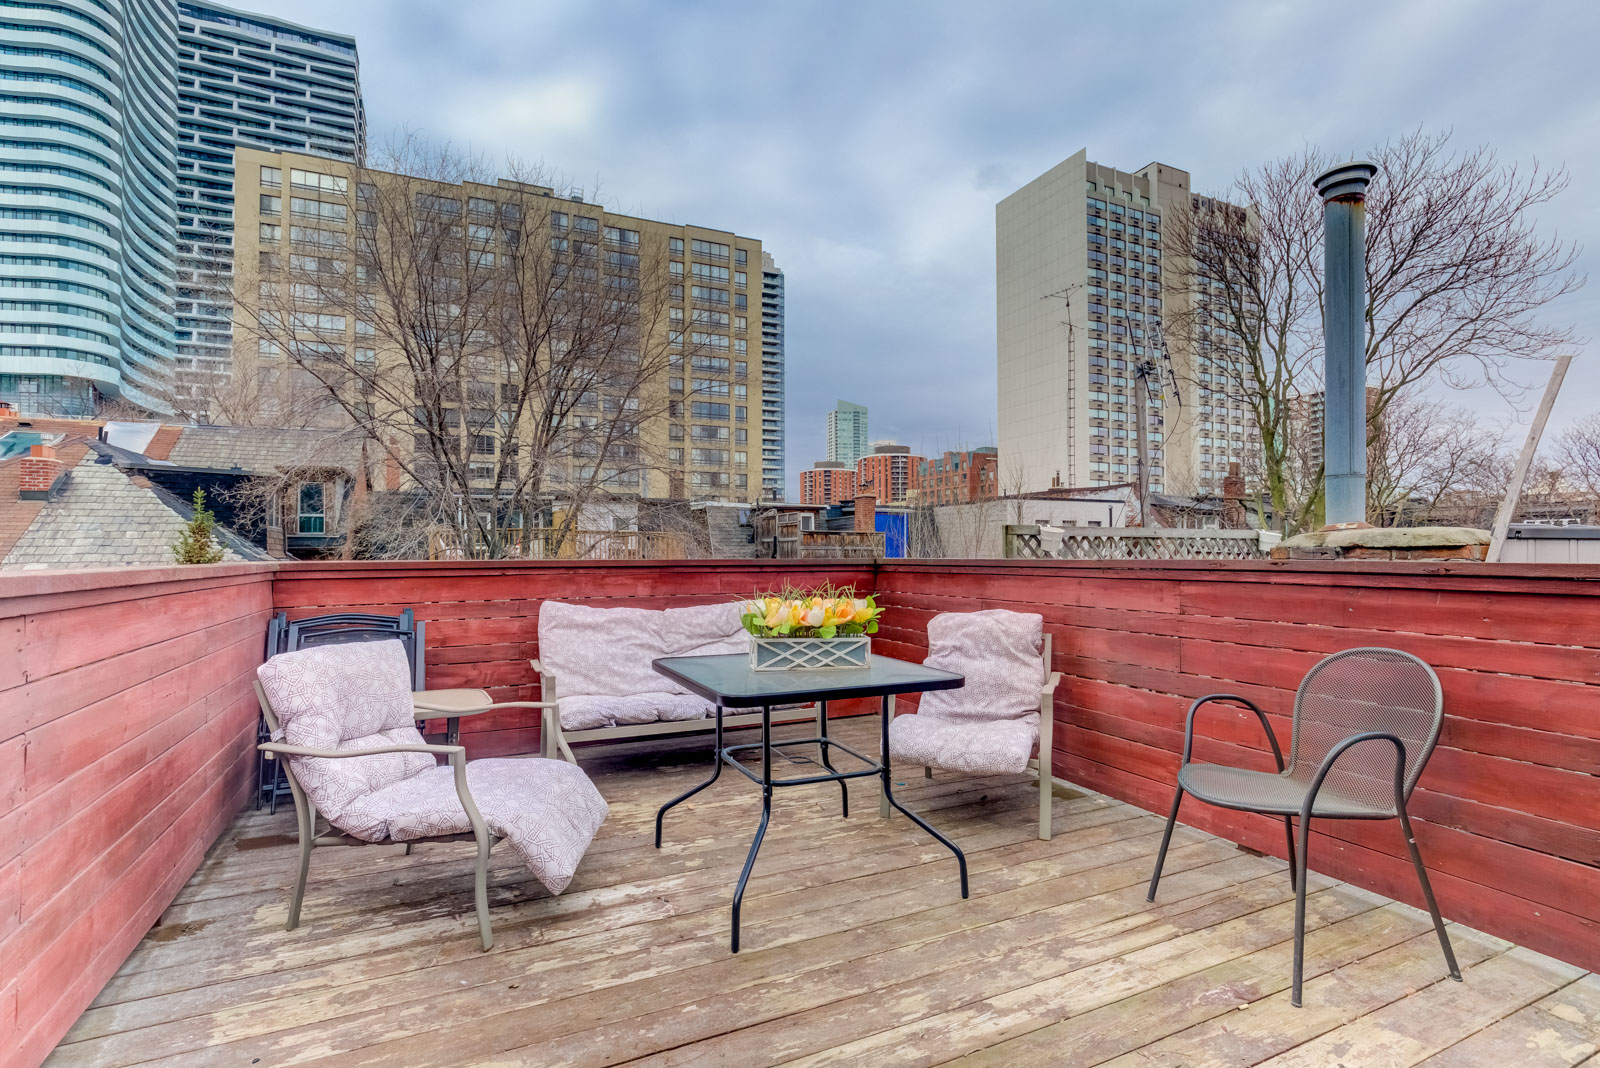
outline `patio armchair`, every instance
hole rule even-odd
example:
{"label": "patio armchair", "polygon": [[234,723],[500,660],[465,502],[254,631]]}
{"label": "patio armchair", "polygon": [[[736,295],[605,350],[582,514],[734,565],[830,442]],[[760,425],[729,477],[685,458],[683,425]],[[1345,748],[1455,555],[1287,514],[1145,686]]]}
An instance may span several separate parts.
{"label": "patio armchair", "polygon": [[[1309,830],[1312,819],[1398,819],[1452,979],[1462,980],[1409,820],[1406,805],[1438,739],[1443,717],[1441,686],[1428,664],[1406,652],[1382,648],[1357,648],[1330,655],[1315,665],[1298,686],[1293,707],[1291,749],[1286,762],[1265,713],[1248,699],[1232,694],[1210,694],[1197,699],[1188,710],[1183,754],[1173,801],[1146,899],[1153,902],[1184,793],[1218,807],[1283,817],[1290,874],[1296,895],[1292,992],[1292,1005],[1301,1006]],[[1233,702],[1249,708],[1262,724],[1277,768],[1277,773],[1191,762],[1196,712],[1212,702]],[[1299,817],[1297,850],[1293,820]]]}
{"label": "patio armchair", "polygon": [[[1051,768],[1053,694],[1061,675],[1050,670],[1051,644],[1040,615],[997,610],[964,613],[941,613],[928,625],[929,653],[924,664],[961,673],[967,678],[965,687],[923,694],[916,715],[893,716],[889,730],[890,758],[922,764],[929,778],[934,768],[980,774],[1024,773],[1031,767],[1037,770],[1039,795],[1039,839],[1050,840],[1053,778]],[[887,799],[880,802],[881,815],[888,816]]]}
{"label": "patio armchair", "polygon": [[[533,873],[555,895],[565,889],[609,809],[589,778],[573,764],[534,757],[466,760],[464,746],[425,743],[414,721],[439,713],[414,706],[409,665],[401,642],[392,640],[326,645],[274,656],[258,669],[256,692],[272,735],[260,751],[286,762],[298,820],[299,864],[286,927],[298,927],[312,849],[316,846],[387,842],[406,842],[465,839],[476,842],[475,897],[481,942],[485,951],[493,946],[487,899],[488,858],[494,844],[508,838]],[[319,812],[338,833],[318,834]],[[457,710],[462,716],[488,710]]]}

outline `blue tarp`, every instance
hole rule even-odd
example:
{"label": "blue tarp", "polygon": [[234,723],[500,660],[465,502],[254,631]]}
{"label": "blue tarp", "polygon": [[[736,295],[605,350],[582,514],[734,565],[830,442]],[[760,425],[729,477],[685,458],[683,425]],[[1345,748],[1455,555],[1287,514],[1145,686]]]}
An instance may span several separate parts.
{"label": "blue tarp", "polygon": [[908,536],[907,515],[902,513],[889,513],[877,512],[875,516],[875,530],[885,535],[885,557],[893,559],[905,558],[907,554],[907,540]]}

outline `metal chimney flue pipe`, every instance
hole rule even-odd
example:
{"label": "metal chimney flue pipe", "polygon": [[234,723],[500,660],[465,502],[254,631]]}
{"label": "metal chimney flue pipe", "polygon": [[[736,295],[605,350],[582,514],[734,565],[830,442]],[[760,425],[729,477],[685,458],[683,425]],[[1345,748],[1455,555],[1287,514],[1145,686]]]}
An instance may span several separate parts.
{"label": "metal chimney flue pipe", "polygon": [[1325,385],[1324,402],[1325,518],[1327,525],[1365,522],[1366,442],[1365,320],[1366,310],[1365,265],[1365,192],[1378,167],[1368,162],[1356,161],[1336,166],[1315,179],[1315,185],[1324,202],[1325,271],[1324,276]]}

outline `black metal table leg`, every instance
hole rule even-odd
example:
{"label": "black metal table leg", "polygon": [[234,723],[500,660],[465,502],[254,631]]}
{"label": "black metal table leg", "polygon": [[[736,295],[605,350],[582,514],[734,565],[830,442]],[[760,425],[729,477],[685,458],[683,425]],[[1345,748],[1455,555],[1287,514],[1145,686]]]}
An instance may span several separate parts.
{"label": "black metal table leg", "polygon": [[959,865],[962,899],[969,896],[967,864],[963,851],[919,816],[902,805],[893,795],[889,748],[889,734],[891,697],[886,695],[882,700],[881,725],[881,749],[880,762],[883,793],[888,802],[955,854]]}
{"label": "black metal table leg", "polygon": [[[771,706],[762,706],[762,773],[761,780],[763,796],[762,816],[738,881],[732,903],[731,936],[731,952],[738,953],[740,946],[740,915],[743,895],[770,820],[773,785],[771,769]],[[719,767],[722,760],[719,746]]]}
{"label": "black metal table leg", "polygon": [[[821,762],[830,773],[837,773],[832,763],[829,750],[827,701],[821,701],[820,706],[820,713],[819,726]],[[842,778],[839,782],[841,790],[842,818],[848,818],[848,788],[846,783]]]}
{"label": "black metal table leg", "polygon": [[723,709],[720,704],[715,707],[715,733],[713,753],[713,772],[709,778],[661,806],[656,817],[655,847],[660,848],[662,840],[664,814],[670,809],[713,784],[719,778],[723,765]]}

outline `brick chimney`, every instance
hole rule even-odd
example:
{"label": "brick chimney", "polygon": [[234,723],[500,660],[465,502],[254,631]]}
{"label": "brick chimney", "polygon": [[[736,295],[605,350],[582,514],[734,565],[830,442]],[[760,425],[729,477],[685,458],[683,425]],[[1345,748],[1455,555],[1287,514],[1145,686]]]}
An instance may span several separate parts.
{"label": "brick chimney", "polygon": [[875,514],[877,499],[875,494],[860,494],[855,497],[854,529],[858,532],[875,532]]}
{"label": "brick chimney", "polygon": [[1226,529],[1245,529],[1248,525],[1243,505],[1244,485],[1239,463],[1230,461],[1228,473],[1223,480],[1222,493],[1221,528]]}
{"label": "brick chimney", "polygon": [[32,445],[28,455],[21,458],[19,462],[19,500],[46,500],[51,489],[67,468],[57,459],[53,448],[45,445]]}

